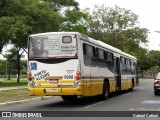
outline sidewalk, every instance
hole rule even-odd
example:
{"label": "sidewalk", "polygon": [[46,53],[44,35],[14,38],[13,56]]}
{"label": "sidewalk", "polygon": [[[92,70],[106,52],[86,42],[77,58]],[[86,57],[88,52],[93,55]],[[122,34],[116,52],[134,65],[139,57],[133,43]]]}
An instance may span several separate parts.
{"label": "sidewalk", "polygon": [[29,86],[24,85],[26,86],[21,86],[9,87],[0,87],[0,91],[6,90],[19,89],[23,88],[27,88]]}

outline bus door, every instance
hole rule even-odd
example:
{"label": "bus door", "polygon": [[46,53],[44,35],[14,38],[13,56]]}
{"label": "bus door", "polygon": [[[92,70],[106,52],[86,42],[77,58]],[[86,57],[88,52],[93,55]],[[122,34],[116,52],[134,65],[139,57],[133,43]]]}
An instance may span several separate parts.
{"label": "bus door", "polygon": [[115,63],[115,74],[116,88],[117,90],[121,90],[121,80],[120,67],[120,60],[117,56],[114,61]]}

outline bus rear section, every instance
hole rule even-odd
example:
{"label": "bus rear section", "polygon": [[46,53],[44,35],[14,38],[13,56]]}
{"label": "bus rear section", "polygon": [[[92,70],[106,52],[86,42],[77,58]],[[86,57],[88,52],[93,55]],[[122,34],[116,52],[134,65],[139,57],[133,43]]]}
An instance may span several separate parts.
{"label": "bus rear section", "polygon": [[34,96],[62,96],[63,99],[71,99],[75,98],[79,95],[83,95],[83,85],[82,87],[80,83],[81,81],[81,69],[80,62],[78,58],[78,52],[77,35],[75,34],[69,34],[47,33],[49,34],[44,34],[32,35],[29,37],[28,48],[29,52],[28,71],[27,76],[28,74],[28,87],[29,95]]}

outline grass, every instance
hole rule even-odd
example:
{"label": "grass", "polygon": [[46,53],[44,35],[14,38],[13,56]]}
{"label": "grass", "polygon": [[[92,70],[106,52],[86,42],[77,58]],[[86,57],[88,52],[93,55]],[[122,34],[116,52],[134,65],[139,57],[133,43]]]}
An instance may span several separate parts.
{"label": "grass", "polygon": [[27,88],[23,88],[23,89],[10,90],[6,90],[0,91],[0,97],[1,95],[0,99],[0,103],[7,102],[16,101],[20,100],[29,99],[37,97],[38,96],[29,96],[28,93],[28,89]]}
{"label": "grass", "polygon": [[17,83],[17,80],[2,80],[4,81],[0,81],[0,87],[10,87],[21,86],[28,85],[28,81],[26,80],[20,80],[20,83]]}

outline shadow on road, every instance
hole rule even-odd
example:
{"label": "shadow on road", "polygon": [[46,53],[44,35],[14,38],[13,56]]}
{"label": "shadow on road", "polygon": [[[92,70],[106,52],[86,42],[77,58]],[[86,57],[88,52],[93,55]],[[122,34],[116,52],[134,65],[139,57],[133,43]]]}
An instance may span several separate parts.
{"label": "shadow on road", "polygon": [[[110,96],[107,100],[102,100],[100,96],[88,97],[80,97],[75,101],[64,101],[61,99],[56,100],[58,101],[53,101],[53,103],[46,104],[40,105],[42,106],[38,106],[36,107],[43,108],[45,107],[50,108],[69,108],[67,107],[72,108],[81,107],[86,106],[91,104],[95,104],[102,101],[106,101],[112,99],[112,98],[120,96],[131,92],[127,91],[121,91],[123,92],[119,92],[111,93]],[[137,91],[136,90],[136,89],[132,91],[133,92]]]}

